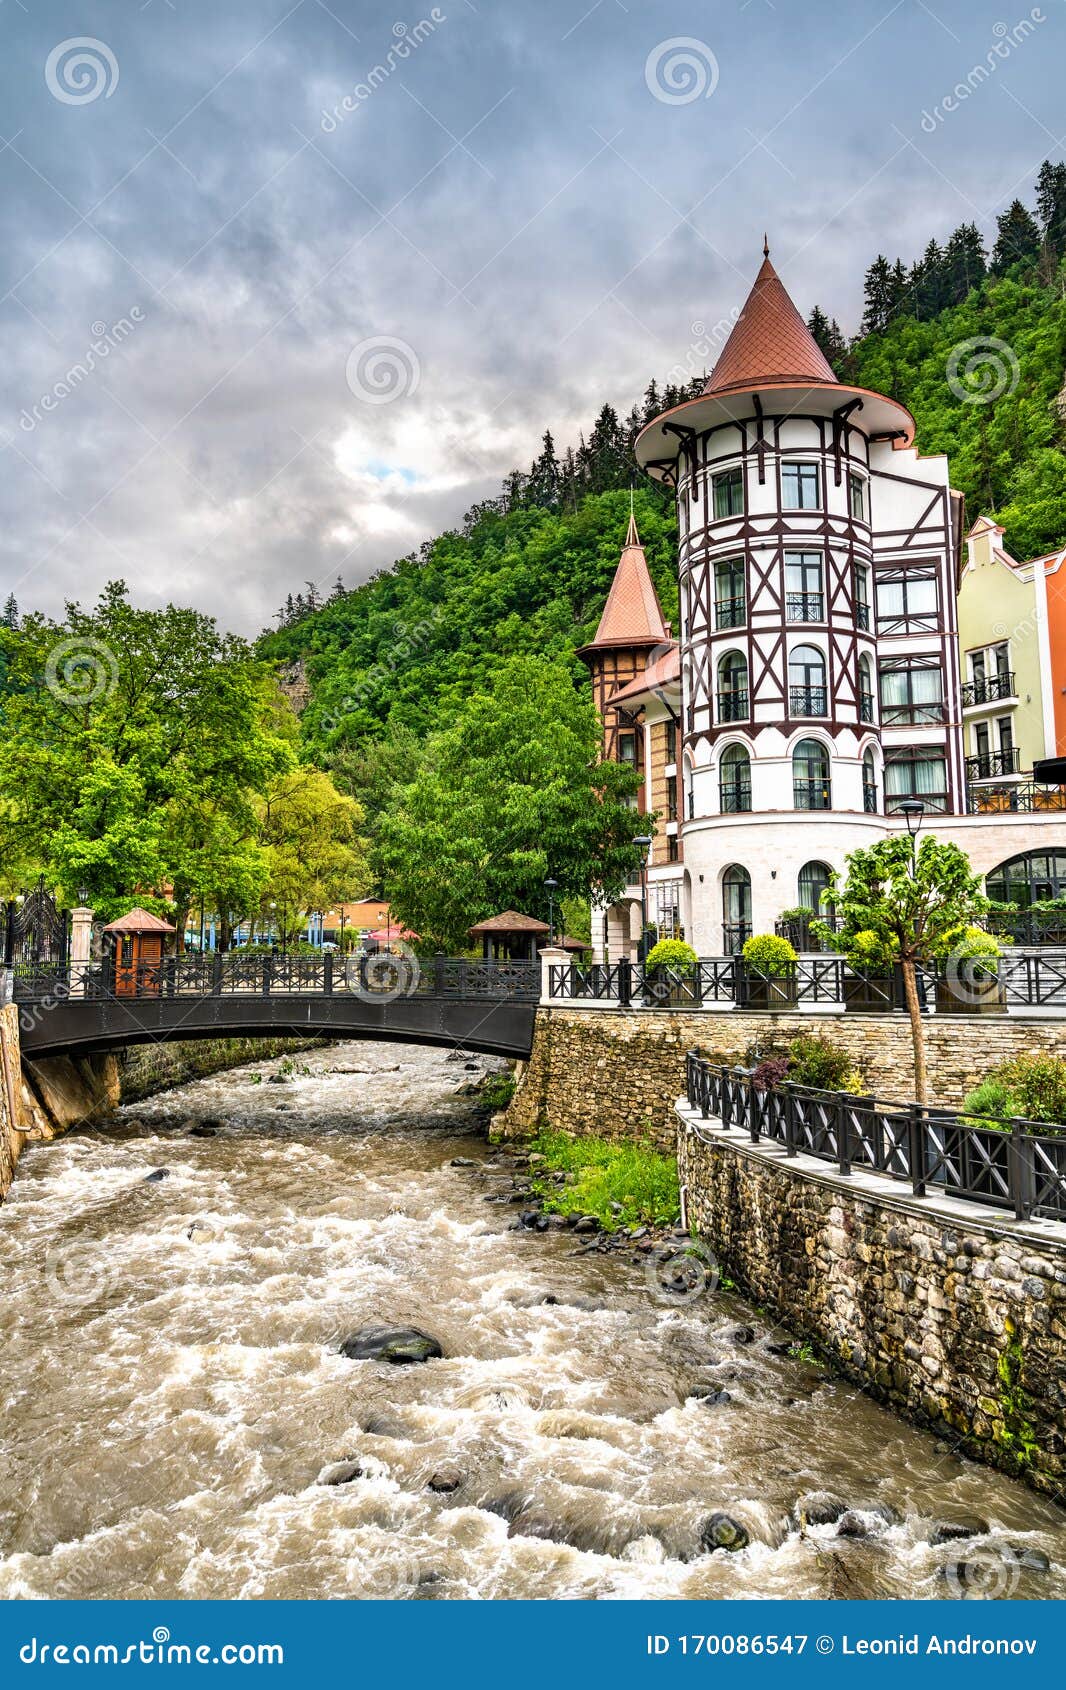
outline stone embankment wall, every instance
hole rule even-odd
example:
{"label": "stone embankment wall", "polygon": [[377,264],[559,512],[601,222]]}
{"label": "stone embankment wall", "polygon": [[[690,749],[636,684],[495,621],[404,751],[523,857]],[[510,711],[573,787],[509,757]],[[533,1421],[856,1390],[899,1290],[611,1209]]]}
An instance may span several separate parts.
{"label": "stone embankment wall", "polygon": [[699,1122],[682,1109],[677,1154],[691,1222],[741,1289],[826,1354],[844,1374],[915,1421],[933,1426],[964,1453],[1002,1467],[1047,1493],[1061,1497],[1066,1485],[1066,1403],[1062,1388],[1062,1357],[1066,1334],[1066,1227],[988,1216],[976,1205],[911,1197],[906,1188],[877,1175],[842,1175],[807,1156],[786,1158],[782,1148]]}
{"label": "stone embankment wall", "polygon": [[164,1090],[235,1067],[319,1047],[329,1041],[319,1038],[246,1038],[242,1037],[144,1045],[131,1048],[118,1060],[122,1103],[132,1103]]}
{"label": "stone embankment wall", "polygon": [[[684,1089],[685,1052],[693,1048],[720,1060],[737,1060],[755,1043],[764,1054],[771,1048],[783,1049],[798,1032],[823,1032],[850,1051],[870,1093],[889,1099],[913,1098],[913,1064],[909,1025],[906,1016],[712,1013],[549,1008],[538,1011],[531,1058],[521,1071],[515,1097],[498,1124],[505,1133],[528,1136],[542,1125],[614,1138],[645,1134],[672,1150],[675,1136],[674,1105]],[[1066,1055],[1066,1020],[1028,1021],[1004,1017],[938,1015],[927,1019],[926,1035],[931,1097],[947,1105],[956,1104],[996,1064],[1029,1050]]]}

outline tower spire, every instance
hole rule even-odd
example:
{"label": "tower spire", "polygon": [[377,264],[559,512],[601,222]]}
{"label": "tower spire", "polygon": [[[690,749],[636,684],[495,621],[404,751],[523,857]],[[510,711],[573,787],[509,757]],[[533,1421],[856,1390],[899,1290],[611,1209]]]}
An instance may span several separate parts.
{"label": "tower spire", "polygon": [[763,250],[765,259],[769,257],[768,233],[764,232],[764,243]]}

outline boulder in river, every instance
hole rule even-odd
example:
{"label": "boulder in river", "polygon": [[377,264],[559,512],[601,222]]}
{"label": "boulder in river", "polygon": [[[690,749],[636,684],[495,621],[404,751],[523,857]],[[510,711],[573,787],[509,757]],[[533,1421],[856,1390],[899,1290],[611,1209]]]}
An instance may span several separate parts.
{"label": "boulder in river", "polygon": [[989,1531],[989,1524],[978,1516],[964,1516],[955,1520],[941,1520],[936,1522],[929,1536],[930,1545],[937,1546],[950,1542],[986,1535]]}
{"label": "boulder in river", "polygon": [[739,1346],[746,1346],[752,1344],[755,1339],[755,1332],[753,1327],[749,1325],[742,1325],[733,1329],[731,1336],[733,1343]]}
{"label": "boulder in river", "polygon": [[207,1138],[217,1136],[219,1128],[217,1124],[206,1121],[194,1123],[189,1129],[189,1136],[200,1138]]}
{"label": "boulder in river", "polygon": [[321,1472],[317,1481],[320,1485],[329,1486],[338,1486],[347,1484],[364,1476],[364,1469],[357,1461],[344,1461],[329,1466]]}
{"label": "boulder in river", "polygon": [[437,1340],[419,1329],[412,1327],[390,1327],[371,1325],[357,1329],[341,1342],[340,1353],[349,1359],[377,1360],[397,1365],[408,1365],[422,1363],[442,1357],[444,1352]]}
{"label": "boulder in river", "polygon": [[449,1467],[443,1467],[433,1472],[427,1482],[427,1489],[438,1494],[451,1494],[459,1489],[464,1481],[464,1476],[457,1468]]}
{"label": "boulder in river", "polygon": [[700,1542],[704,1548],[712,1551],[721,1549],[733,1552],[746,1548],[750,1541],[749,1533],[743,1525],[725,1511],[715,1511],[700,1526]]}
{"label": "boulder in river", "polygon": [[171,1176],[169,1168],[160,1168],[154,1170],[145,1176],[145,1183],[158,1183]]}
{"label": "boulder in river", "polygon": [[805,1493],[797,1500],[795,1512],[799,1524],[804,1528],[815,1526],[834,1524],[848,1511],[846,1502],[834,1493],[822,1490]]}

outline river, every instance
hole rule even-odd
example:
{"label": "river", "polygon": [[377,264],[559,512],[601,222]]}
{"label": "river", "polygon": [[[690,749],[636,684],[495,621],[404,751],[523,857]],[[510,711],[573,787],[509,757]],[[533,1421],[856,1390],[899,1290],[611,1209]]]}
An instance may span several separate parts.
{"label": "river", "polygon": [[[527,1598],[952,1596],[965,1589],[1003,1596],[1066,1597],[1066,1514],[1006,1477],[965,1461],[807,1361],[769,1351],[783,1335],[733,1293],[716,1290],[670,1307],[630,1255],[576,1254],[574,1233],[512,1230],[511,1182],[512,1168],[478,1136],[467,1086],[479,1076],[441,1051],[367,1043],[318,1049],[289,1063],[271,1061],[200,1081],[122,1110],[112,1123],[28,1150],[0,1219],[2,1459],[0,1463],[0,1597],[110,1598]],[[343,1358],[344,1335],[372,1321],[419,1324],[442,1342],[446,1359],[406,1368]],[[811,1490],[832,1490],[860,1511],[857,1539],[794,1521],[796,1498]],[[700,1553],[700,1523],[720,1509],[740,1520],[753,1540],[741,1553]],[[934,1547],[931,1523],[979,1515],[992,1535]],[[340,1462],[358,1470],[347,1483],[320,1482]],[[1050,1557],[1050,1572],[1019,1563],[1024,1550]],[[730,1401],[708,1403],[693,1392],[726,1387]],[[755,1342],[736,1343],[737,1324],[754,1326]]]}

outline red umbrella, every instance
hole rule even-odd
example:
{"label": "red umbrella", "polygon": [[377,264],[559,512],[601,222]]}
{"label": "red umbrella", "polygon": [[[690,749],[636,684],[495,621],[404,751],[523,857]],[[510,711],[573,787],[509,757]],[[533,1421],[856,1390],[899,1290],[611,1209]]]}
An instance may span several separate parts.
{"label": "red umbrella", "polygon": [[402,927],[397,928],[381,929],[369,933],[368,939],[380,944],[387,944],[394,941],[399,942],[417,942],[421,938],[417,933]]}

